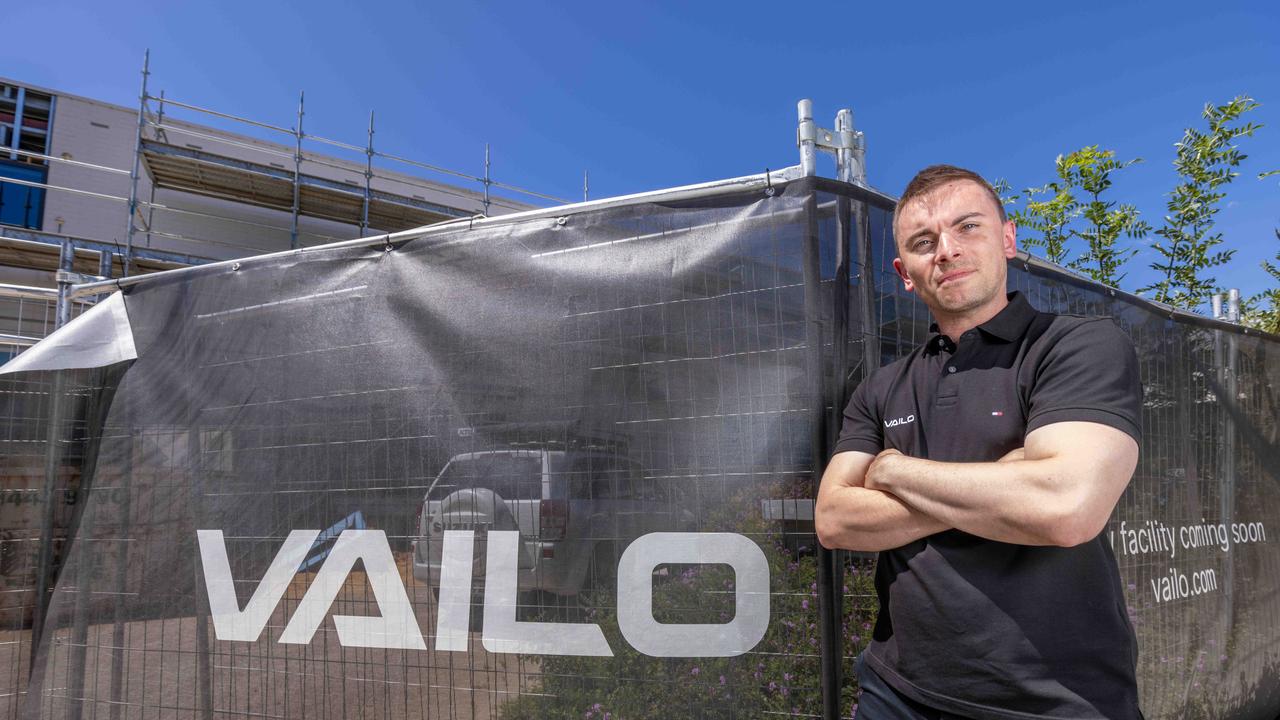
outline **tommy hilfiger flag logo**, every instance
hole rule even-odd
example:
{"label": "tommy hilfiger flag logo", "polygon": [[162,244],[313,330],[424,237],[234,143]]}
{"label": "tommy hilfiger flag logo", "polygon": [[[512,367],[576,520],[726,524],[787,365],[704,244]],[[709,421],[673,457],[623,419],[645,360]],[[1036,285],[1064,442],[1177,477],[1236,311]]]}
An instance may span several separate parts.
{"label": "tommy hilfiger flag logo", "polygon": [[1003,416],[1003,411],[997,410],[993,411],[992,411],[991,415],[994,416]]}

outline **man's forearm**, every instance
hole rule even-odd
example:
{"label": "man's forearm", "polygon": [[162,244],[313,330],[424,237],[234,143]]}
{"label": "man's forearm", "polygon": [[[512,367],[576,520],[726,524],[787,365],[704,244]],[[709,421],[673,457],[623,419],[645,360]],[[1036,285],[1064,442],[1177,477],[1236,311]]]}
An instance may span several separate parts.
{"label": "man's forearm", "polygon": [[1072,501],[1052,478],[1057,469],[1045,460],[1026,460],[996,463],[945,463],[900,455],[892,458],[869,473],[868,483],[895,496],[901,501],[920,512],[945,522],[966,532],[997,541],[1030,545],[1059,545],[1063,539],[1056,534],[1066,513],[1060,510]]}
{"label": "man's forearm", "polygon": [[1101,532],[1137,466],[1138,448],[1135,439],[1117,428],[1085,421],[1066,421],[1040,427],[1027,435],[1025,447],[1002,458],[999,462],[971,463],[946,463],[908,457],[892,450],[878,454],[863,477],[864,487],[888,491],[915,509],[959,529],[991,540],[1028,545],[1072,546],[1088,541]]}
{"label": "man's forearm", "polygon": [[898,547],[949,528],[887,492],[863,487],[866,474],[876,456],[869,453],[852,451],[836,454],[828,464],[823,476],[815,505],[815,525],[820,542],[826,547],[863,551],[876,551]]}
{"label": "man's forearm", "polygon": [[866,486],[890,492],[915,509],[959,529],[991,540],[1028,545],[1072,546],[1087,541],[1100,532],[1133,470],[1137,446],[1131,454],[1100,451],[1090,458],[1060,456],[989,463],[943,463],[900,455],[877,459],[866,475]]}
{"label": "man's forearm", "polygon": [[862,551],[877,551],[900,547],[921,538],[949,529],[950,526],[909,505],[890,493],[858,486],[826,487],[820,495],[816,507],[816,525],[820,541],[825,547]]}

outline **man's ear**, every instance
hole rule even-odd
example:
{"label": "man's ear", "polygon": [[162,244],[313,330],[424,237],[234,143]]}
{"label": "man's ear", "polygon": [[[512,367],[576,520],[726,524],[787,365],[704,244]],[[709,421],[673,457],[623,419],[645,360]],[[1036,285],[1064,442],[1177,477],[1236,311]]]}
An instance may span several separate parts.
{"label": "man's ear", "polygon": [[1008,219],[1005,223],[1002,229],[1002,242],[1004,255],[1007,259],[1011,259],[1016,256],[1017,251],[1016,230],[1016,225],[1014,221]]}
{"label": "man's ear", "polygon": [[914,288],[914,283],[907,274],[900,258],[895,258],[893,261],[893,267],[903,282],[905,290],[909,292],[912,292]]}

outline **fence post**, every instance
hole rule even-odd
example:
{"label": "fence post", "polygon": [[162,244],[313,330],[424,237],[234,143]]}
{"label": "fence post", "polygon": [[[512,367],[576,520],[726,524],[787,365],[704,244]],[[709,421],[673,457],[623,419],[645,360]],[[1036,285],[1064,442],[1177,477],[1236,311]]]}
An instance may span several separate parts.
{"label": "fence post", "polygon": [[798,119],[799,123],[797,134],[800,156],[801,174],[807,178],[816,175],[816,127],[813,120],[812,111],[812,101],[808,99],[803,99],[797,102]]}
{"label": "fence post", "polygon": [[56,277],[56,283],[58,292],[56,304],[55,321],[55,330],[65,325],[70,319],[70,290],[72,283],[71,273],[73,272],[75,251],[71,239],[63,237],[60,250],[59,271]]}
{"label": "fence post", "polygon": [[55,496],[59,467],[59,444],[63,419],[63,400],[65,384],[65,371],[55,371],[49,397],[49,416],[46,436],[45,481],[41,495],[42,511],[40,542],[38,551],[35,584],[35,599],[33,613],[29,675],[36,672],[39,649],[43,638],[50,597],[49,589],[51,569],[53,560],[53,541]]}
{"label": "fence post", "polygon": [[[1236,459],[1237,445],[1236,416],[1244,416],[1239,405],[1238,376],[1238,337],[1236,332],[1226,332],[1225,337],[1225,354],[1221,392],[1224,397],[1223,455],[1222,471],[1223,476],[1220,480],[1221,523],[1232,525],[1234,521],[1237,464]],[[1223,586],[1227,608],[1226,617],[1234,617],[1234,563],[1235,553],[1228,553],[1224,559],[1226,577]],[[1232,287],[1228,294],[1226,321],[1233,323],[1240,323],[1240,291]]]}

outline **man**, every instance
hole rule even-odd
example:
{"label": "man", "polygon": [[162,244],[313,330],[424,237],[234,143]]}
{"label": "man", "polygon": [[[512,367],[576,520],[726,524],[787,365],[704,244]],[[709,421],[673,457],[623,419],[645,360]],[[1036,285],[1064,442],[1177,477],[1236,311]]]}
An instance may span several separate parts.
{"label": "man", "polygon": [[873,373],[854,391],[816,502],[818,539],[827,547],[880,552],[875,579],[881,607],[872,641],[858,661],[861,718],[1140,718],[1135,680],[1136,648],[1115,559],[1101,532],[1136,467],[1140,434],[1141,389],[1133,346],[1111,320],[1039,313],[1018,293],[1006,294],[1007,260],[1016,253],[1016,233],[992,187],[976,173],[950,166],[932,166],[918,173],[903,193],[893,220],[898,258],[892,263],[907,290],[920,296],[935,318],[930,339],[912,354]]}

